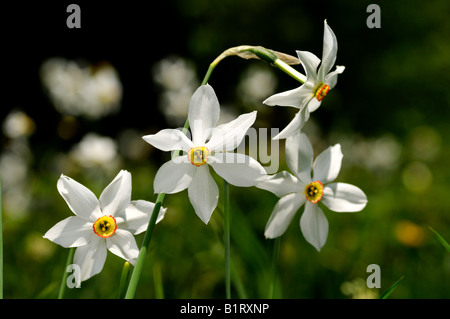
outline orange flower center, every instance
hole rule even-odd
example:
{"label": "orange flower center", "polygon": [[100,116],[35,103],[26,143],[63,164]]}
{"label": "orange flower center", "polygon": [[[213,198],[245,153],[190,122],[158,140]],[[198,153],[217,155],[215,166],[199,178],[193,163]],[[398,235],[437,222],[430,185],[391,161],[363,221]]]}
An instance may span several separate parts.
{"label": "orange flower center", "polygon": [[305,187],[305,194],[308,201],[315,204],[319,202],[323,196],[324,192],[324,188],[323,184],[319,181],[316,181],[311,183]]}
{"label": "orange flower center", "polygon": [[317,89],[315,93],[315,96],[318,101],[324,100],[323,99],[327,94],[330,88],[329,85],[323,84],[321,84]]}
{"label": "orange flower center", "polygon": [[204,146],[200,147],[194,147],[188,150],[187,155],[188,158],[190,162],[194,165],[198,167],[206,163],[209,152],[209,150]]}
{"label": "orange flower center", "polygon": [[97,236],[104,238],[107,238],[113,235],[117,229],[117,225],[116,221],[114,217],[110,215],[109,216],[105,215],[97,219],[93,225],[93,230]]}

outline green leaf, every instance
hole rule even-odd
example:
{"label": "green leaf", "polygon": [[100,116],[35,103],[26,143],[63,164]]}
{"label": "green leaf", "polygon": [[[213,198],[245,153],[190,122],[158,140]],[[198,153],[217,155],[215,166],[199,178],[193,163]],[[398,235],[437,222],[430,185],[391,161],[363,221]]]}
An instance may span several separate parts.
{"label": "green leaf", "polygon": [[435,234],[437,238],[447,251],[450,252],[450,245],[437,231],[430,227],[428,228]]}
{"label": "green leaf", "polygon": [[400,282],[405,276],[403,276],[399,278],[389,289],[380,296],[380,299],[387,299],[387,298],[395,289]]}

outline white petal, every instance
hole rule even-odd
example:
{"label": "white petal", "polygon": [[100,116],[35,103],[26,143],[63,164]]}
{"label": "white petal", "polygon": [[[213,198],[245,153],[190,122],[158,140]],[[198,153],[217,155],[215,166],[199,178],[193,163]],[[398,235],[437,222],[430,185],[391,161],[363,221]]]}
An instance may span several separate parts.
{"label": "white petal", "polygon": [[318,205],[306,201],[305,209],[300,219],[300,227],[305,239],[319,251],[320,251],[326,242],[328,234],[329,227],[327,219],[325,215]]}
{"label": "white petal", "polygon": [[82,246],[88,244],[91,238],[94,233],[92,229],[93,224],[76,216],[71,216],[55,224],[51,229],[47,231],[43,237],[49,239],[49,240],[66,248]]}
{"label": "white petal", "polygon": [[81,281],[84,281],[101,272],[105,262],[107,254],[106,243],[105,239],[101,238],[97,236],[94,236],[92,241],[88,245],[82,246],[77,248],[75,252],[73,262],[80,267],[81,275]]}
{"label": "white petal", "polygon": [[292,220],[298,210],[306,201],[306,197],[300,194],[296,193],[292,193],[285,196],[280,199],[275,206],[266,226],[265,231],[265,238],[275,238],[280,236],[284,234]]}
{"label": "white petal", "polygon": [[285,149],[286,157],[286,162],[291,172],[295,174],[304,184],[309,184],[311,181],[311,173],[314,153],[313,152],[313,148],[309,139],[306,134],[302,133],[298,133],[291,136],[286,139]]}
{"label": "white petal", "polygon": [[131,174],[127,171],[121,170],[115,178],[104,190],[100,196],[99,200],[103,215],[110,215],[114,216],[118,213],[122,212],[129,206],[131,198],[131,187],[132,189]]}
{"label": "white petal", "polygon": [[328,86],[329,84],[330,89],[333,89],[335,86],[337,82],[338,75],[342,73],[345,69],[345,67],[343,66],[336,66],[336,69],[328,74],[326,75],[324,83],[325,82]]}
{"label": "white petal", "polygon": [[367,202],[367,198],[364,192],[359,188],[353,185],[345,183],[332,183],[324,186],[324,195],[321,200],[323,204],[327,206],[331,210],[337,212],[357,212],[362,210],[366,206]]}
{"label": "white petal", "polygon": [[315,87],[318,83],[318,77],[317,73],[318,71],[317,69],[321,61],[317,56],[310,52],[306,51],[297,51],[297,54],[306,72],[307,77],[310,82],[316,84],[314,85]]}
{"label": "white petal", "polygon": [[170,194],[179,192],[187,188],[191,182],[195,171],[197,167],[193,165],[187,160],[184,160],[185,156],[181,156],[167,162],[160,167],[156,174],[154,181],[154,193],[165,193]]}
{"label": "white petal", "polygon": [[313,165],[313,181],[319,180],[324,184],[334,181],[337,177],[340,171],[343,156],[340,144],[337,144],[329,147],[320,154],[316,158]]}
{"label": "white petal", "polygon": [[336,60],[337,50],[338,48],[337,39],[334,33],[325,20],[324,23],[323,51],[322,56],[322,63],[319,69],[319,79],[321,82],[325,82],[325,78],[333,66]]}
{"label": "white petal", "polygon": [[62,174],[57,183],[57,188],[59,192],[66,202],[74,214],[81,218],[85,220],[94,222],[97,219],[102,216],[101,212],[99,202],[95,195],[88,189],[84,186],[72,179]]}
{"label": "white petal", "polygon": [[163,151],[167,151],[178,150],[188,151],[193,145],[192,141],[187,137],[184,133],[177,129],[164,129],[155,134],[151,135],[147,135],[142,137],[146,142],[159,149]]}
{"label": "white petal", "polygon": [[213,130],[211,138],[206,145],[206,146],[210,152],[218,152],[231,151],[235,149],[241,142],[249,128],[255,122],[257,111],[252,112],[240,115],[238,118],[227,123],[218,126]]}
{"label": "white petal", "polygon": [[300,109],[305,102],[313,97],[313,85],[307,81],[305,84],[297,88],[283,92],[275,94],[263,101],[264,104],[271,106],[276,106],[274,105],[283,106],[288,106],[295,107]]}
{"label": "white petal", "polygon": [[196,213],[206,225],[209,221],[211,216],[218,203],[219,191],[218,187],[211,175],[209,171],[208,165],[201,165],[196,171],[194,178],[189,186],[188,191],[188,195],[191,203]]}
{"label": "white petal", "polygon": [[134,236],[128,231],[121,229],[117,229],[115,233],[110,237],[106,239],[107,249],[116,255],[128,261],[134,266],[136,262],[139,254],[139,249],[136,243]]}
{"label": "white petal", "polygon": [[300,132],[303,127],[309,119],[310,113],[308,109],[308,107],[303,107],[295,116],[291,122],[278,134],[274,137],[272,138],[276,140],[279,139],[283,139]]}
{"label": "white petal", "polygon": [[254,186],[267,178],[267,174],[265,170],[261,165],[261,164],[252,158],[246,155],[238,153],[218,153],[208,159],[208,163],[212,166],[216,173],[226,180],[229,183],[236,186],[245,187]]}
{"label": "white petal", "polygon": [[220,113],[220,108],[218,100],[212,87],[209,84],[200,86],[194,93],[189,104],[188,116],[192,134],[192,140],[195,146],[203,145],[206,140],[211,136],[212,130],[217,123]]}
{"label": "white petal", "polygon": [[262,182],[257,184],[256,187],[262,189],[269,191],[273,193],[279,197],[282,197],[288,194],[298,192],[304,190],[306,185],[301,182],[294,176],[286,171],[282,171],[274,175],[269,175],[267,179]]}
{"label": "white petal", "polygon": [[[155,205],[154,203],[148,201],[140,200],[135,201],[131,201],[130,205],[120,214],[116,217],[117,223],[121,229],[129,231],[135,235],[139,234],[146,230]],[[161,207],[157,218],[156,223],[158,223],[163,219],[166,212],[168,208]]]}
{"label": "white petal", "polygon": [[317,98],[313,97],[309,102],[307,106],[309,112],[311,113],[318,109],[320,106],[322,101],[317,100]]}

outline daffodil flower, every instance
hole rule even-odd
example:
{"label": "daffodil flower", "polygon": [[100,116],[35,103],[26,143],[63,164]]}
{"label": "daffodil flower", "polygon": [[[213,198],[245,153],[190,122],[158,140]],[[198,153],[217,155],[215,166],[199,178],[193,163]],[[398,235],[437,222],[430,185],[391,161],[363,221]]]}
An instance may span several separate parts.
{"label": "daffodil flower", "polygon": [[267,105],[291,106],[299,109],[294,118],[274,139],[286,138],[289,136],[302,129],[309,117],[310,113],[318,109],[328,92],[336,86],[338,74],[344,72],[345,66],[336,66],[336,70],[329,72],[335,63],[338,46],[336,36],[325,20],[324,25],[323,47],[322,60],[312,53],[307,51],[297,51],[297,55],[305,70],[306,74],[306,80],[303,85],[295,89],[276,94],[266,99],[263,103]]}
{"label": "daffodil flower", "polygon": [[334,182],[339,173],[343,156],[339,143],[328,148],[318,155],[313,163],[313,148],[307,136],[303,133],[298,133],[286,139],[286,157],[287,165],[294,175],[284,171],[274,175],[270,175],[267,180],[257,185],[258,188],[265,189],[277,195],[280,199],[275,206],[266,226],[265,233],[266,238],[275,238],[281,236],[286,230],[298,210],[304,205],[304,211],[300,219],[300,227],[305,239],[319,251],[324,245],[327,239],[329,227],[327,219],[319,204],[323,204],[331,210],[337,212],[359,212],[366,206],[367,198],[363,191],[357,187],[346,183]]}
{"label": "daffodil flower", "polygon": [[[135,265],[139,252],[134,236],[145,231],[151,216],[155,204],[144,200],[131,201],[131,174],[123,169],[100,195],[99,199],[87,188],[69,177],[61,175],[57,183],[57,189],[75,216],[71,216],[61,221],[47,231],[44,237],[66,248],[77,247],[74,256],[73,262],[80,267],[82,282],[99,273],[103,268],[107,255],[107,250]],[[160,208],[157,223],[164,217],[166,209]]]}
{"label": "daffodil flower", "polygon": [[189,104],[188,117],[192,135],[192,141],[180,131],[175,129],[164,129],[155,134],[143,136],[144,140],[153,146],[163,151],[182,150],[184,154],[169,161],[162,165],[157,172],[154,181],[154,192],[172,194],[188,189],[188,195],[196,213],[205,224],[207,224],[218,202],[219,192],[218,187],[210,173],[209,166],[213,168],[215,172],[229,183],[236,186],[245,187],[253,186],[267,178],[266,171],[256,160],[244,154],[231,152],[239,145],[248,129],[254,122],[256,118],[256,111],[242,115],[234,120],[216,127],[220,113],[219,103],[212,87],[207,84],[199,87],[193,95]]}

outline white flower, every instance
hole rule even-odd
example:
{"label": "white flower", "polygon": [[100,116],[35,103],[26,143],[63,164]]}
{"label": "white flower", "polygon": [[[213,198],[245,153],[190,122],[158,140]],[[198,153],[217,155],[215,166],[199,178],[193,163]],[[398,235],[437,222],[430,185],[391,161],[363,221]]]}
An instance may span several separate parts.
{"label": "white flower", "polygon": [[281,236],[287,229],[294,216],[301,206],[306,205],[300,220],[300,227],[305,239],[319,251],[325,243],[328,235],[328,220],[317,203],[321,202],[331,210],[337,212],[355,212],[360,211],[367,205],[367,198],[363,191],[357,187],[346,183],[333,183],[339,173],[343,155],[339,144],[330,147],[317,156],[313,163],[313,148],[307,136],[303,133],[298,133],[286,139],[286,159],[289,169],[296,175],[294,176],[285,171],[269,176],[266,181],[256,186],[272,192],[280,198],[274,209],[266,226],[265,233],[266,238],[275,238]]}
{"label": "white flower", "polygon": [[[90,190],[67,176],[61,175],[57,184],[57,189],[75,215],[60,221],[47,232],[44,237],[66,248],[77,247],[74,256],[74,263],[80,267],[82,282],[97,274],[101,271],[105,262],[108,250],[135,265],[139,252],[134,236],[146,230],[155,204],[144,200],[131,201],[131,174],[123,169],[116,177],[104,190],[98,199]],[[166,209],[161,208],[157,221],[158,223],[164,216]]]}
{"label": "white flower", "polygon": [[155,134],[143,136],[144,141],[163,151],[181,150],[185,152],[183,156],[176,157],[161,166],[154,179],[154,193],[165,193],[169,194],[176,193],[188,188],[188,195],[196,213],[205,224],[209,222],[211,215],[218,203],[219,192],[218,187],[210,173],[209,166],[219,175],[232,185],[244,187],[253,186],[267,178],[264,168],[255,160],[247,155],[230,152],[239,145],[248,129],[254,122],[256,118],[256,111],[242,115],[227,123],[215,127],[219,119],[220,107],[214,91],[210,85],[202,85],[194,93],[189,104],[188,117],[192,135],[192,141],[180,131],[175,129],[164,129]]}
{"label": "white flower", "polygon": [[330,71],[334,64],[336,59],[337,49],[337,40],[335,35],[325,20],[324,23],[324,29],[322,62],[317,56],[310,52],[306,51],[297,51],[297,54],[305,70],[307,78],[305,83],[301,86],[295,89],[276,94],[266,99],[263,103],[272,106],[276,105],[283,106],[290,106],[300,109],[294,118],[274,139],[286,138],[291,135],[300,130],[308,119],[310,113],[316,110],[320,105],[323,99],[327,94],[329,90],[335,87],[338,75],[344,71],[345,66],[337,66],[333,72]]}

